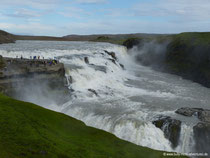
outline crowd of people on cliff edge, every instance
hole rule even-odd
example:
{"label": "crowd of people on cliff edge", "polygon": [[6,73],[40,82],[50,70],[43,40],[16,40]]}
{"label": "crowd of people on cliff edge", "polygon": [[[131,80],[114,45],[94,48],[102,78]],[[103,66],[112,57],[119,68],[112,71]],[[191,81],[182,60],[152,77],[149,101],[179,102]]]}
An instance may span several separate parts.
{"label": "crowd of people on cliff edge", "polygon": [[[42,61],[42,64],[46,66],[48,63],[50,66],[58,64],[59,62],[56,58],[55,56],[54,59],[46,59],[46,61],[44,57],[42,57],[42,60],[40,56],[33,56],[33,59],[32,56],[30,56],[30,60],[33,61]],[[22,55],[21,55],[20,59],[23,60],[24,59]],[[32,67],[33,62],[31,62],[30,64]],[[18,58],[18,56],[15,57]]]}

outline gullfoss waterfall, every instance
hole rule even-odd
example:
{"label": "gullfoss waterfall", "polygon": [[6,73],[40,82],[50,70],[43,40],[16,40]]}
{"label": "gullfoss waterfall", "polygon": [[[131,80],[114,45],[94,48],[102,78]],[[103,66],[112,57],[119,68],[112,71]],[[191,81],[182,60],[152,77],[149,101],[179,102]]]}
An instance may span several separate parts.
{"label": "gullfoss waterfall", "polygon": [[[159,150],[180,152],[185,153],[194,151],[193,125],[198,122],[197,118],[187,118],[176,114],[175,110],[184,106],[208,108],[210,90],[190,81],[184,80],[177,76],[159,72],[153,70],[149,67],[143,66],[136,61],[132,51],[127,51],[126,47],[105,43],[77,42],[17,41],[16,44],[0,45],[0,55],[7,57],[20,57],[21,55],[25,58],[30,58],[30,56],[40,56],[46,59],[52,59],[56,58],[60,62],[64,63],[66,72],[67,85],[69,89],[68,99],[69,101],[61,105],[49,105],[44,107],[67,114],[84,122],[90,126],[105,130],[116,135],[118,137],[136,144]],[[181,127],[180,132],[175,143],[171,139],[169,126],[173,119],[181,120]],[[169,120],[160,129],[154,123],[155,119],[170,116]],[[25,96],[25,101],[30,101],[42,105],[46,105],[35,100],[30,100],[31,97]],[[40,98],[47,96],[38,96]]]}

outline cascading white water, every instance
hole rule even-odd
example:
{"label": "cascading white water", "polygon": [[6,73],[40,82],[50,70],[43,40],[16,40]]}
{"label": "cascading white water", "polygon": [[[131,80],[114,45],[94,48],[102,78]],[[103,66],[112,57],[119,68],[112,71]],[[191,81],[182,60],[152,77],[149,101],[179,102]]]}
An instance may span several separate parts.
{"label": "cascading white water", "polygon": [[181,126],[181,134],[180,138],[179,145],[176,150],[178,152],[185,153],[189,152],[193,152],[194,150],[195,140],[194,142],[193,126],[191,125],[187,125],[185,124]]}
{"label": "cascading white water", "polygon": [[[168,151],[187,152],[191,151],[193,147],[193,131],[191,125],[188,125],[187,122],[194,123],[197,121],[195,118],[189,119],[178,115],[173,112],[180,107],[197,107],[208,108],[209,97],[210,93],[209,89],[203,87],[197,84],[180,78],[176,76],[157,72],[148,68],[135,63],[132,56],[128,53],[125,47],[104,43],[78,42],[58,42],[24,41],[17,41],[17,44],[0,45],[0,54],[6,57],[14,57],[23,55],[23,57],[28,58],[31,56],[39,56],[52,59],[55,57],[65,64],[66,74],[68,81],[68,87],[72,90],[69,96],[69,101],[63,105],[57,105],[57,109],[53,106],[57,111],[65,113],[80,120],[84,121],[87,125],[102,129],[112,133],[121,138],[137,144],[155,149]],[[172,149],[169,140],[164,137],[164,133],[160,129],[155,127],[152,122],[156,116],[171,116],[171,117],[182,121],[181,135],[179,145],[176,149]],[[116,53],[117,61],[110,55],[103,50]],[[85,62],[86,57],[89,63]],[[51,108],[48,104],[47,108]],[[124,65],[124,70],[122,65]]]}

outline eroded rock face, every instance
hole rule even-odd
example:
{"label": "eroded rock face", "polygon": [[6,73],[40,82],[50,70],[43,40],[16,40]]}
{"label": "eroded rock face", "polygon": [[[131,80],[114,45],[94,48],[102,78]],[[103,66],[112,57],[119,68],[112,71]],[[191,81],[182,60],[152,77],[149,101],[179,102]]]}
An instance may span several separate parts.
{"label": "eroded rock face", "polygon": [[[41,100],[41,98],[48,98],[52,101],[59,101],[65,100],[64,97],[66,93],[68,96],[68,88],[65,86],[66,84],[65,72],[64,65],[61,63],[56,62],[58,61],[42,60],[17,59],[7,58],[3,58],[5,64],[3,68],[0,68],[0,91],[5,94],[14,98],[19,99],[25,101],[25,98],[29,98],[26,101],[31,101],[28,96],[34,96],[35,99],[37,95],[37,100]],[[52,96],[48,95],[54,93]],[[61,96],[63,98],[57,98]]]}
{"label": "eroded rock face", "polygon": [[86,64],[89,64],[89,60],[88,57],[85,57],[84,60]]}
{"label": "eroded rock face", "polygon": [[[104,52],[112,57],[112,58],[107,59],[111,61],[115,64],[116,66],[118,62],[118,60],[115,53],[113,52],[109,52],[105,50],[104,51]],[[125,69],[125,68],[123,64],[119,63],[119,65],[124,71]]]}
{"label": "eroded rock face", "polygon": [[170,141],[173,148],[176,148],[178,145],[180,136],[181,128],[181,121],[174,119],[170,118],[172,117],[164,116],[160,116],[157,120],[153,121],[153,123],[156,127],[161,129],[164,133],[165,137]]}
{"label": "eroded rock face", "polygon": [[210,110],[205,110],[201,112],[200,112],[198,116],[198,117],[201,121],[208,122],[210,123]]}
{"label": "eroded rock face", "polygon": [[104,51],[104,52],[111,56],[114,60],[117,60],[116,54],[113,52],[109,52],[105,50]]}
{"label": "eroded rock face", "polygon": [[98,96],[98,93],[93,89],[88,89],[88,91],[93,93],[94,95]]}
{"label": "eroded rock face", "polygon": [[198,152],[205,153],[205,152],[210,154],[210,123],[207,123],[201,122],[199,123],[195,126],[193,128],[194,134],[194,138],[196,143],[195,144],[195,150]]}
{"label": "eroded rock face", "polygon": [[131,49],[135,46],[139,45],[141,41],[140,39],[136,38],[131,38],[127,40],[122,44],[128,48],[126,49]]}
{"label": "eroded rock face", "polygon": [[193,128],[194,137],[195,143],[195,148],[194,150],[199,153],[208,153],[210,156],[210,110],[199,108],[181,108],[177,110],[176,113],[182,115],[189,117],[194,116],[198,118],[198,119],[203,122],[200,122],[196,125]]}
{"label": "eroded rock face", "polygon": [[198,108],[191,108],[185,107],[187,108],[181,108],[176,111],[176,113],[181,115],[188,116],[188,117],[195,116],[199,119],[204,122],[209,122],[210,124],[210,110],[206,109]]}
{"label": "eroded rock face", "polygon": [[2,56],[0,54],[0,69],[2,69],[6,66],[6,62]]}
{"label": "eroded rock face", "polygon": [[201,112],[205,110],[201,108],[192,108],[184,107],[186,108],[181,108],[175,111],[175,113],[186,116],[190,117],[194,115],[194,116],[198,116],[200,112],[201,114]]}

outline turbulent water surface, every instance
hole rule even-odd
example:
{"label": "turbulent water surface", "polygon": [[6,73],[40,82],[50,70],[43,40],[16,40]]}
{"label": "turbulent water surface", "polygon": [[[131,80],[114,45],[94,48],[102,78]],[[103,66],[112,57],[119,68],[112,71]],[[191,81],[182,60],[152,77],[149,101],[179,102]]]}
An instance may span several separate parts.
{"label": "turbulent water surface", "polygon": [[[65,63],[66,77],[69,82],[69,101],[62,105],[52,105],[51,109],[67,114],[83,121],[88,125],[108,131],[121,138],[137,144],[155,149],[170,151],[189,152],[193,150],[193,132],[192,127],[199,121],[195,118],[188,118],[175,114],[175,110],[182,107],[197,107],[208,108],[210,90],[190,81],[185,80],[177,76],[163,73],[157,72],[147,67],[142,66],[134,61],[136,52],[132,51],[127,52],[126,47],[104,43],[77,42],[18,41],[14,44],[0,45],[0,54],[6,57],[20,57],[21,55],[25,58],[30,58],[30,56],[39,56],[52,59],[55,57],[61,62]],[[182,121],[181,134],[179,145],[176,149],[172,149],[169,140],[164,137],[164,133],[153,125],[152,121],[160,115],[170,116]],[[112,57],[104,51],[116,52],[117,61],[114,61]],[[85,62],[84,57],[87,57],[89,64]],[[70,78],[73,78],[72,83],[70,83]],[[124,64],[124,70],[122,66]]]}

